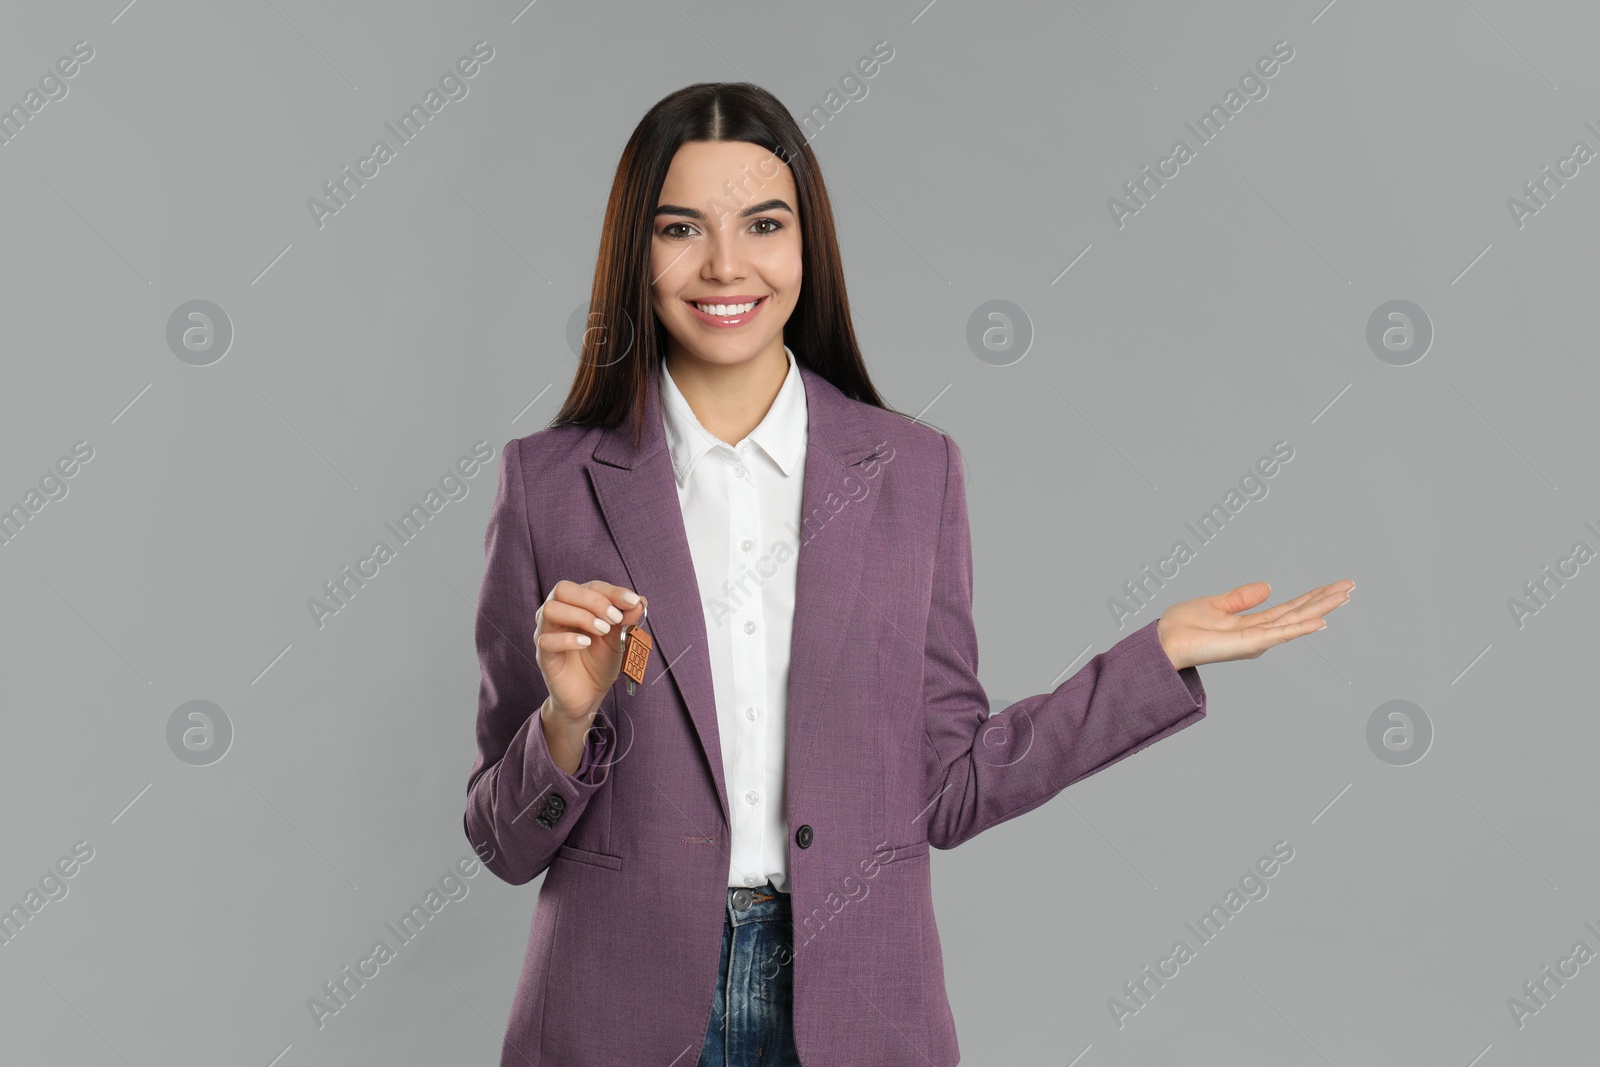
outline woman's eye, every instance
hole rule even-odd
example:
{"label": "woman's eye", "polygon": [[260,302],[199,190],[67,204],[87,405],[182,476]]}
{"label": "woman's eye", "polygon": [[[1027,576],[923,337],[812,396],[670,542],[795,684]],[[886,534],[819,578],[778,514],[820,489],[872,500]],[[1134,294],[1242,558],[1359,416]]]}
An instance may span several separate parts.
{"label": "woman's eye", "polygon": [[[669,239],[680,240],[689,237],[694,228],[690,224],[681,222],[667,225],[660,230],[660,235]],[[782,229],[784,225],[777,220],[763,217],[752,222],[752,229],[765,225],[771,228],[756,230],[758,235],[769,235]]]}

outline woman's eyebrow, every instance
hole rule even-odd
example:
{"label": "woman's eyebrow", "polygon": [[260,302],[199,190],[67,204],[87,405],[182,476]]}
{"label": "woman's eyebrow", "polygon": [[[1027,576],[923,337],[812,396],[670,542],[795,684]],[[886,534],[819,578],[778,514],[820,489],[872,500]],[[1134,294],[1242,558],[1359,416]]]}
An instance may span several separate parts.
{"label": "woman's eyebrow", "polygon": [[[738,213],[741,218],[760,213],[780,210],[794,214],[792,209],[784,200],[775,198],[751,206]],[[665,215],[683,216],[700,221],[705,221],[705,214],[697,209],[674,205],[662,204],[655,211],[657,217]]]}

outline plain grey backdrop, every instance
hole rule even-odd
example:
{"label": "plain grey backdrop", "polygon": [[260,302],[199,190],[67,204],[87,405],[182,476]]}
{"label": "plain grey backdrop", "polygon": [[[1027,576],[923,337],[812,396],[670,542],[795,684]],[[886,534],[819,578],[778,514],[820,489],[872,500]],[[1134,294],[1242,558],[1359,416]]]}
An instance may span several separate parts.
{"label": "plain grey backdrop", "polygon": [[[486,519],[503,444],[544,427],[572,381],[571,323],[587,304],[603,207],[622,144],[651,103],[696,80],[754,80],[806,117],[837,214],[856,325],[872,375],[890,403],[951,433],[967,456],[982,678],[995,708],[1050,687],[1171,603],[1265,579],[1276,603],[1346,576],[1359,586],[1325,631],[1248,661],[1200,667],[1210,709],[1204,722],[933,861],[936,903],[965,1064],[1567,1064],[1592,1055],[1600,966],[1600,863],[1594,852],[1595,610],[1600,594],[1594,275],[1600,205],[1599,10],[1576,2],[1042,3],[382,3],[79,1],[6,5],[0,60],[2,118],[4,389],[0,399],[1,604],[0,907],[27,912],[0,946],[0,1060],[39,1065],[495,1063],[538,887],[445,876],[470,851],[461,827],[479,681],[471,631]],[[493,53],[411,141],[387,130],[482,40]],[[319,1024],[308,1003],[382,939],[398,948],[364,988]],[[396,553],[336,612],[317,619],[309,603],[382,538]],[[335,214],[307,206],[382,138],[395,152]],[[1193,954],[1142,1004],[1125,991],[1181,939]],[[1183,540],[1191,551],[1143,606],[1125,591]],[[432,890],[446,903],[407,944],[386,928]],[[403,546],[386,528],[433,490],[437,513]],[[479,441],[493,457],[473,478],[445,478]],[[1294,855],[1268,879],[1247,875],[1281,841]],[[1190,929],[1217,904],[1231,917],[1210,942]],[[850,75],[881,40],[893,51],[870,79]],[[1293,454],[1266,479],[1251,473],[1275,447]]]}

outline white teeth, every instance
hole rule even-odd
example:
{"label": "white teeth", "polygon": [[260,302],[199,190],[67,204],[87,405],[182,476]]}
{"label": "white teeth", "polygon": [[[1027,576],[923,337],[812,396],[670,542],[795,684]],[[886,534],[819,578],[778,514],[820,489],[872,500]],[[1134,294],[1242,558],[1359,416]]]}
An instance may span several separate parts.
{"label": "white teeth", "polygon": [[710,305],[694,303],[695,307],[707,314],[717,317],[730,317],[743,314],[753,309],[759,301],[736,305]]}

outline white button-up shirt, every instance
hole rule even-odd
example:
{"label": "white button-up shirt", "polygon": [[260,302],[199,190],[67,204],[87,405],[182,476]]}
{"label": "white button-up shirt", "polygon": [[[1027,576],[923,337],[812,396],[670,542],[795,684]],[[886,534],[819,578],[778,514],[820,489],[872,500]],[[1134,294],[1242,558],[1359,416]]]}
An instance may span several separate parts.
{"label": "white button-up shirt", "polygon": [[660,392],[663,421],[703,607],[731,822],[730,886],[757,886],[770,879],[779,890],[788,891],[785,787],[787,698],[805,457],[808,443],[807,396],[793,352],[785,345],[789,371],[766,415],[747,437],[731,446],[703,428],[662,362]]}

